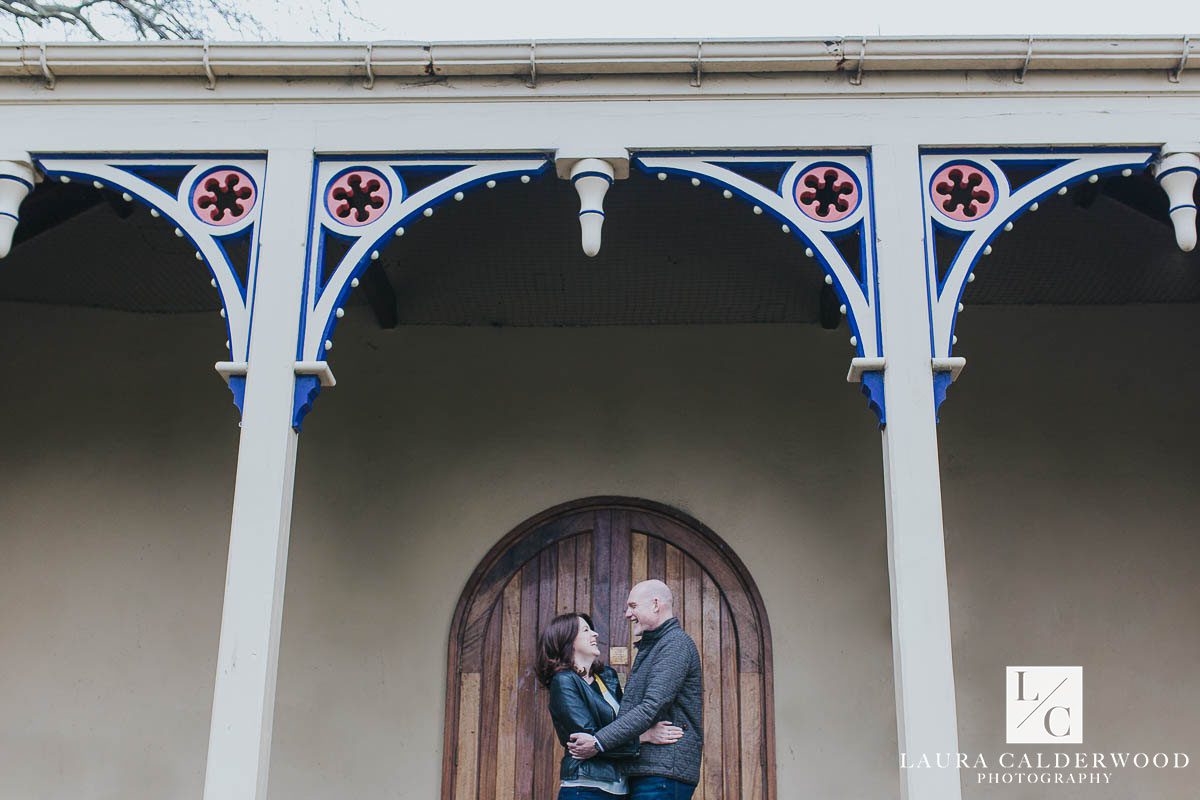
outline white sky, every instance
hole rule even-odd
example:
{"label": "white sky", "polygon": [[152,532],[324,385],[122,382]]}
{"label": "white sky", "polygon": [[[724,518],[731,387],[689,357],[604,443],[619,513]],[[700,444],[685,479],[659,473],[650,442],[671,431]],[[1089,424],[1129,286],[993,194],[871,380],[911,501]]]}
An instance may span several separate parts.
{"label": "white sky", "polygon": [[[590,38],[802,37],[877,34],[910,35],[1015,33],[1019,34],[1135,34],[1139,33],[1200,34],[1200,3],[1195,0],[1089,0],[727,0],[416,0],[353,0],[366,23],[346,18],[319,27],[332,38],[351,39],[399,39],[420,40]],[[317,0],[307,0],[307,13],[299,13],[295,3],[280,4],[277,0],[245,0],[244,6],[265,21],[280,39],[309,39]]]}
{"label": "white sky", "polygon": [[[284,40],[414,40],[421,41],[616,38],[826,37],[866,35],[1095,34],[1195,34],[1200,43],[1200,0],[507,0],[223,0],[258,17],[272,38]],[[26,25],[23,34],[28,40],[87,40],[86,32],[52,25],[40,30]],[[120,25],[96,21],[105,35],[116,39],[131,38]],[[21,38],[9,19],[0,13],[0,39]],[[214,39],[243,39],[214,20]],[[200,7],[211,0],[189,0]],[[348,5],[354,14],[343,13]]]}

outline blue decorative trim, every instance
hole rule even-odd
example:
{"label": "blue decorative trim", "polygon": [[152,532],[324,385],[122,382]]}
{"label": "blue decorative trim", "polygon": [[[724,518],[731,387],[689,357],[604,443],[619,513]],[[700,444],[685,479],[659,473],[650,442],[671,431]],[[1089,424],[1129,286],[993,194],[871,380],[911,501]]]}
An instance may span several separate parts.
{"label": "blue decorative trim", "polygon": [[321,386],[319,376],[315,375],[297,375],[295,379],[292,421],[292,427],[297,433],[301,432],[303,420],[312,408],[316,398],[320,394]]}
{"label": "blue decorative trim", "polygon": [[31,191],[35,189],[33,183],[15,175],[7,174],[0,174],[0,180],[8,180],[20,183],[26,186]]}
{"label": "blue decorative trim", "polygon": [[[316,295],[315,302],[319,302],[328,285],[324,271],[326,254],[325,252],[328,240],[335,239],[351,247],[362,237],[345,235],[334,231],[322,224],[318,233],[317,258],[314,273]],[[339,265],[334,265],[332,272],[328,273],[331,277]],[[364,258],[370,258],[368,253]]]}
{"label": "blue decorative trim", "polygon": [[233,401],[239,412],[239,416],[243,413],[246,382],[246,375],[234,375],[228,377],[228,388],[233,396]]}
{"label": "blue decorative trim", "polygon": [[952,371],[935,371],[933,374],[933,389],[935,409],[935,420],[940,422],[940,409],[946,398],[948,390],[954,380]]}
{"label": "blue decorative trim", "polygon": [[[1017,158],[1013,159],[1001,158],[996,158],[992,160],[1004,176],[1011,192],[1016,191],[1028,183],[1041,178],[1058,168],[1070,163],[1070,159],[1049,159]],[[1017,169],[1024,167],[1045,167],[1044,171],[1036,177],[1014,188],[1008,174],[1003,171],[1005,167]]]}
{"label": "blue decorative trim", "polygon": [[1155,175],[1156,180],[1160,182],[1165,177],[1176,172],[1191,172],[1200,175],[1200,169],[1192,166],[1177,166],[1162,171]]}
{"label": "blue decorative trim", "polygon": [[581,216],[592,214],[597,215],[604,217],[606,213],[600,210],[591,209],[583,210],[579,212],[578,216],[583,217]]}
{"label": "blue decorative trim", "polygon": [[1172,213],[1176,210],[1183,209],[1196,209],[1198,205],[1194,204],[1182,204],[1172,207],[1168,211],[1168,215]]}
{"label": "blue decorative trim", "polygon": [[794,160],[784,160],[775,161],[753,162],[720,161],[714,160],[707,162],[713,165],[765,186],[766,184],[754,177],[754,173],[761,173],[773,170],[780,172],[779,179],[776,183],[775,191],[782,196],[784,192],[783,183],[789,170],[795,164]]}
{"label": "blue decorative trim", "polygon": [[868,407],[877,415],[880,431],[886,427],[886,411],[884,387],[884,372],[880,370],[863,371],[860,380],[860,388],[862,393],[867,399]]}
{"label": "blue decorative trim", "polygon": [[[1086,154],[1140,154],[1146,151],[1147,147],[1131,146],[1111,146],[1083,147],[1072,145],[1042,146],[1001,146],[966,148],[947,146],[921,147],[922,155],[998,156],[1019,155],[1052,156],[1059,155],[1068,157],[1065,162]],[[1034,162],[1042,159],[1029,159]]]}
{"label": "blue decorative trim", "polygon": [[8,212],[0,211],[0,216],[8,217],[19,222],[19,217],[15,214],[10,213]]}
{"label": "blue decorative trim", "polygon": [[231,274],[244,304],[247,300],[247,288],[242,281],[226,247],[226,242],[231,242],[245,237],[249,238],[248,246],[251,250],[249,255],[251,263],[247,264],[248,273],[253,271],[255,256],[253,252],[255,229],[255,224],[251,223],[244,230],[225,236],[213,235],[213,241],[217,246],[230,270]]}
{"label": "blue decorative trim", "polygon": [[613,178],[607,174],[597,171],[585,171],[572,176],[571,181],[574,183],[583,178],[588,177],[597,177],[602,178],[607,181],[610,185],[613,183]]}
{"label": "blue decorative trim", "polygon": [[867,176],[868,194],[870,204],[867,210],[871,224],[869,232],[864,228],[863,239],[869,241],[872,282],[867,298],[874,315],[874,325],[876,336],[876,343],[875,350],[880,356],[884,353],[882,335],[881,304],[879,300],[879,275],[877,245],[878,237],[875,231],[875,222],[876,218],[873,167],[873,159],[868,155],[865,159]]}

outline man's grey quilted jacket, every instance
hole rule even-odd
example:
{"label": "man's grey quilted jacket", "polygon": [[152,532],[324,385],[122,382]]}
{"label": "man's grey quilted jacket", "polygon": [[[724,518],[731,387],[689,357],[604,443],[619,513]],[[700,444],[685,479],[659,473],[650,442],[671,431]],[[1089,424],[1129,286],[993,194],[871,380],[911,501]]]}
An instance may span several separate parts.
{"label": "man's grey quilted jacket", "polygon": [[703,741],[703,687],[701,659],[695,643],[674,617],[653,630],[643,634],[624,692],[619,713],[614,722],[595,733],[601,747],[607,750],[634,739],[659,721],[669,721],[683,728],[683,737],[673,745],[642,744],[639,757],[627,762],[627,776],[660,776],[692,784],[699,783]]}

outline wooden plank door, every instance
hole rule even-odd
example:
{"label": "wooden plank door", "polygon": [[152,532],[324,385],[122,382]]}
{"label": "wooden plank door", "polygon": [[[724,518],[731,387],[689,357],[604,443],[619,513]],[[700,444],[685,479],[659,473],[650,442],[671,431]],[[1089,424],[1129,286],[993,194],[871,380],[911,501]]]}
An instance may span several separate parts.
{"label": "wooden plank door", "polygon": [[662,580],[672,588],[678,619],[700,649],[704,670],[704,756],[696,800],[759,800],[774,797],[772,723],[770,711],[769,649],[760,599],[739,573],[740,565],[720,542],[669,517],[634,507],[601,507],[574,511],[533,526],[515,542],[511,533],[475,574],[460,604],[451,641],[451,670],[448,692],[447,756],[444,768],[443,800],[553,800],[557,793],[559,761],[563,755],[548,714],[548,694],[534,676],[537,635],[557,613],[588,611],[600,636],[602,655],[625,679],[637,649],[623,611],[630,585],[650,577]]}

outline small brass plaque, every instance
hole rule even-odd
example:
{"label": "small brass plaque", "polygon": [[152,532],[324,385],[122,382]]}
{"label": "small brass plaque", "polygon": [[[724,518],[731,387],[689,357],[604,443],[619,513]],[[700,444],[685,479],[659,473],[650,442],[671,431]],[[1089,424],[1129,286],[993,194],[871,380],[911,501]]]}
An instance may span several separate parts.
{"label": "small brass plaque", "polygon": [[628,665],[629,661],[629,649],[625,647],[611,647],[609,660],[611,664],[615,666]]}

